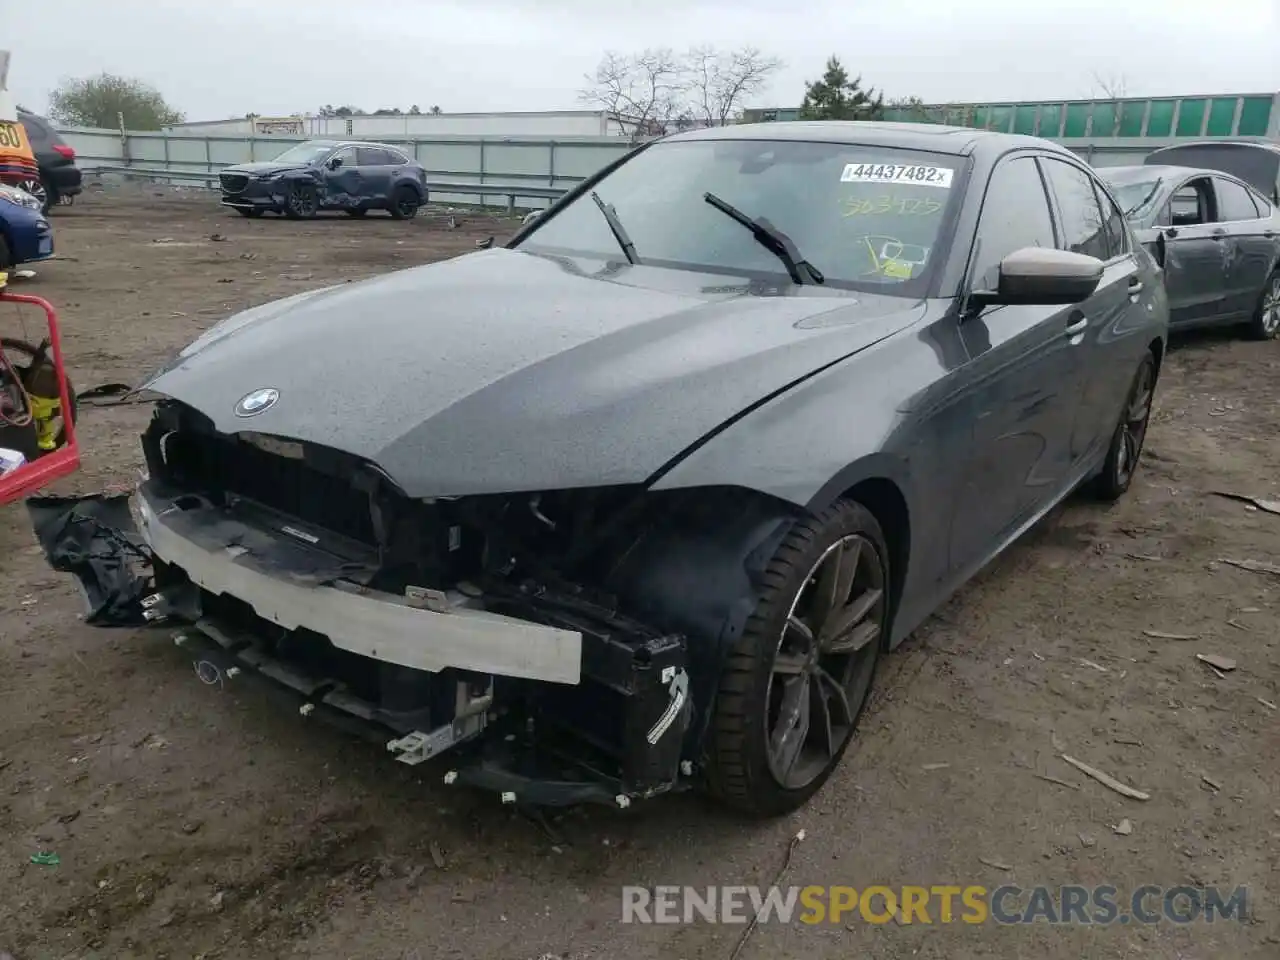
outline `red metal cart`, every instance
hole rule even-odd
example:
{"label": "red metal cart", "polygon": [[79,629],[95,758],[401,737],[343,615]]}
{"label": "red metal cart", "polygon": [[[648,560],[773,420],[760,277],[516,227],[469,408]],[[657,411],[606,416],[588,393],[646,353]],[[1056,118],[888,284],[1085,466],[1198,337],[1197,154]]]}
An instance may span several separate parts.
{"label": "red metal cart", "polygon": [[[35,348],[32,363],[47,363],[46,351],[51,351],[57,397],[32,394],[21,385],[17,388],[25,405],[25,424],[14,426],[10,419],[0,419],[0,429],[11,436],[29,429],[30,434],[23,446],[32,452],[26,463],[0,475],[0,505],[20,499],[77,470],[81,460],[76,436],[74,399],[66,372],[56,313],[52,305],[40,297],[13,293],[3,288],[3,278],[0,276],[0,302],[33,306],[43,311],[47,322],[48,333],[46,341]],[[19,366],[0,338],[0,381],[7,381],[12,389],[12,381],[19,376]],[[63,426],[54,433],[50,425],[56,417]],[[42,388],[41,394],[54,392]],[[0,447],[6,446],[8,441],[0,441]]]}

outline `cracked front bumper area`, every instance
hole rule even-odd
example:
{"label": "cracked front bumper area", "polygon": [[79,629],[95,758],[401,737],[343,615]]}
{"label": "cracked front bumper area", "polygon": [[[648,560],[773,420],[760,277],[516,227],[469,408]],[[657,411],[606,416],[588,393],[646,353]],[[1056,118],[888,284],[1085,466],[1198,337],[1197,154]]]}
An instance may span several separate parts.
{"label": "cracked front bumper area", "polygon": [[267,688],[290,696],[299,715],[325,721],[380,743],[404,763],[416,764],[450,753],[444,781],[496,791],[507,802],[554,806],[589,801],[618,805],[670,790],[680,781],[683,745],[691,714],[684,640],[630,628],[626,622],[544,591],[500,590],[483,594],[418,589],[397,596],[371,588],[377,562],[353,543],[339,555],[314,547],[298,522],[246,501],[216,505],[197,495],[178,493],[152,478],[139,487],[137,503],[143,536],[154,553],[156,591],[143,603],[151,623],[180,625],[174,639],[191,657],[200,681],[222,684],[264,680]]}
{"label": "cracked front bumper area", "polygon": [[281,212],[284,208],[283,192],[277,179],[256,179],[242,175],[232,178],[234,182],[229,184],[227,176],[222,177],[220,204],[238,209],[255,210],[266,212]]}

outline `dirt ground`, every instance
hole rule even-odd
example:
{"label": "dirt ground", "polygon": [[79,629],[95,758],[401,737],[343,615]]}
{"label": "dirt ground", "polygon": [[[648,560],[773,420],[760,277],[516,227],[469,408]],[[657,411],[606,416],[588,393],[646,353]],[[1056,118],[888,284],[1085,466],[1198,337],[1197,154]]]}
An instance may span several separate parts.
{"label": "dirt ground", "polygon": [[[1280,562],[1280,516],[1214,494],[1214,490],[1280,500],[1280,343],[1260,345],[1217,335],[1179,343],[1166,362],[1143,466],[1130,496],[1111,510],[1074,500],[1050,517],[959,595],[887,661],[860,734],[837,774],[808,809],[780,822],[745,824],[688,795],[621,811],[574,810],[541,826],[488,797],[443,786],[437,768],[413,768],[234,686],[203,686],[167,632],[106,631],[85,626],[73,584],[46,568],[20,506],[0,509],[0,949],[20,960],[40,958],[475,958],[479,960],[729,958],[744,928],[724,925],[622,925],[620,887],[629,884],[770,884],[794,834],[803,829],[785,884],[940,884],[1248,886],[1248,922],[1089,927],[910,924],[760,925],[740,953],[742,960],[1001,957],[1222,959],[1280,957],[1280,645],[1277,641],[1280,578],[1227,565],[1222,558]],[[59,258],[17,289],[47,296],[59,306],[76,386],[136,380],[218,319],[264,300],[469,251],[479,237],[510,234],[515,221],[435,212],[412,223],[332,217],[309,223],[239,219],[197,194],[120,188],[54,212]],[[146,407],[84,410],[85,467],[60,488],[85,493],[134,479]],[[1147,792],[1149,801],[1124,798],[1058,759],[1064,751]],[[1195,654],[1230,656],[1239,667],[1219,676]],[[22,333],[18,315],[4,308],[0,331]],[[36,851],[57,852],[58,866],[32,864]],[[1144,630],[1194,636],[1192,641],[1147,636]]]}

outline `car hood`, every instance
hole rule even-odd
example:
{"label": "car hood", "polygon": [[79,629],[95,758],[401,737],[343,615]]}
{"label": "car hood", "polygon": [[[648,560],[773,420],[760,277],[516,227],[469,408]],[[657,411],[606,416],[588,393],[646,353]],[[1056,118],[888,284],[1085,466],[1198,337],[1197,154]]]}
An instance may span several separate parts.
{"label": "car hood", "polygon": [[[921,302],[809,286],[761,287],[758,281],[647,267],[605,266],[499,248],[297,296],[243,312],[207,332],[143,386],[201,411],[225,434],[250,430],[345,450],[376,464],[410,496],[446,496],[642,482],[724,423],[809,375],[914,322],[924,312]],[[252,418],[236,417],[237,401],[263,388],[279,391],[276,403]]]}
{"label": "car hood", "polygon": [[305,169],[309,165],[302,163],[282,163],[275,161],[259,161],[228,166],[222,169],[221,173],[244,174],[255,176],[283,172],[287,170],[294,170]]}

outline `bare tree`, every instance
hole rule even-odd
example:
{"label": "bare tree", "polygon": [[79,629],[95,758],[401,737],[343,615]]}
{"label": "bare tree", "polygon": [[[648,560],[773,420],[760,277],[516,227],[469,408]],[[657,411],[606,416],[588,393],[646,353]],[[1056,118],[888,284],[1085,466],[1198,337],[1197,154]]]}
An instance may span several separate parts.
{"label": "bare tree", "polygon": [[[1128,94],[1128,84],[1126,75],[1122,73],[1112,73],[1104,74],[1094,71],[1091,76],[1093,81],[1090,91],[1090,98],[1118,101],[1126,98]],[[1092,131],[1095,135],[1112,136],[1118,135],[1121,123],[1122,111],[1118,106],[1113,112],[1111,123],[1112,130],[1098,130],[1099,115],[1095,112],[1092,123],[1093,127]]]}
{"label": "bare tree", "polygon": [[681,100],[687,85],[685,64],[669,48],[645,49],[637,54],[624,55],[611,51],[605,53],[593,76],[585,76],[589,85],[578,93],[581,102],[599,106],[635,140],[665,132],[667,127],[681,112]]}
{"label": "bare tree", "polygon": [[1093,86],[1091,90],[1091,96],[1095,96],[1099,90],[1105,98],[1119,100],[1127,97],[1128,84],[1126,75],[1122,73],[1101,75],[1095,70],[1092,75],[1093,79]]}
{"label": "bare tree", "polygon": [[746,100],[764,89],[773,75],[784,63],[752,46],[724,53],[711,46],[700,46],[690,50],[685,59],[686,89],[689,102],[689,111],[695,120],[707,126],[722,126],[740,116]]}

